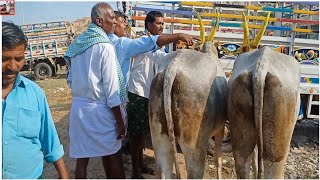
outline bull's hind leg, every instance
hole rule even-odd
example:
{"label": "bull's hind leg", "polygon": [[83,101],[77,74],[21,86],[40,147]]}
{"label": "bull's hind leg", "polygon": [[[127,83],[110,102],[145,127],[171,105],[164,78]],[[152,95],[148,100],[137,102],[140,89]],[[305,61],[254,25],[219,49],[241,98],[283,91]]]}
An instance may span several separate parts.
{"label": "bull's hind leg", "polygon": [[[247,129],[237,129],[231,130],[232,136],[231,137],[233,154],[235,161],[235,165],[236,169],[237,177],[243,179],[249,179],[250,175],[250,167],[254,153],[255,142],[254,138],[253,133],[251,135],[250,131],[253,132],[254,130],[253,128],[249,128]],[[237,132],[232,132],[233,131],[239,131]]]}
{"label": "bull's hind leg", "polygon": [[268,118],[263,120],[263,135],[264,151],[263,149],[264,157],[264,178],[272,178],[283,179],[284,173],[284,166],[289,152],[290,144],[294,127],[297,117],[297,108],[299,101],[299,97],[297,93],[298,89],[297,87],[296,91],[289,88],[280,81],[278,77],[268,73],[266,77],[264,99],[269,100],[263,104],[263,116]]}
{"label": "bull's hind leg", "polygon": [[152,142],[153,148],[155,153],[156,161],[160,171],[161,179],[173,179],[173,174],[172,174],[174,158],[173,148],[168,136],[168,132],[167,125],[164,112],[163,101],[162,97],[163,97],[162,91],[163,83],[163,73],[159,73],[154,79],[152,83],[150,91],[149,106],[149,122]]}
{"label": "bull's hind leg", "polygon": [[[171,179],[173,178],[172,174],[174,158],[174,154],[172,145],[168,136],[164,131],[167,128],[163,126],[167,124],[165,123],[160,123],[165,121],[165,119],[157,113],[153,113],[155,114],[150,114],[150,126],[152,142],[153,147],[155,154],[157,164],[160,170],[161,178],[166,179]],[[154,107],[154,109],[150,111],[152,112],[159,112],[161,108]],[[150,106],[157,105],[155,104],[154,104]]]}
{"label": "bull's hind leg", "polygon": [[284,179],[284,164],[285,166],[286,159],[284,159],[279,162],[272,162],[268,160],[264,160],[264,178],[267,179]]}
{"label": "bull's hind leg", "polygon": [[252,155],[255,145],[256,145],[254,124],[253,109],[252,79],[252,75],[247,73],[241,73],[233,82],[233,84],[228,87],[229,92],[228,103],[228,117],[230,125],[231,133],[231,138],[233,154],[235,161],[236,172],[238,178],[243,178],[248,179],[250,176],[250,165],[252,161]]}
{"label": "bull's hind leg", "polygon": [[214,135],[215,139],[215,145],[214,149],[215,151],[214,158],[217,175],[218,180],[219,179],[223,178],[221,177],[222,171],[222,150],[222,146],[224,134],[224,125],[222,129],[220,130]]}
{"label": "bull's hind leg", "polygon": [[256,145],[254,149],[254,150],[251,156],[252,158],[252,163],[253,173],[254,179],[257,179],[258,177],[258,149]]}
{"label": "bull's hind leg", "polygon": [[204,174],[205,164],[205,159],[208,146],[208,138],[205,143],[202,144],[195,148],[191,148],[185,143],[179,143],[181,149],[184,155],[186,163],[187,174],[187,178],[190,179],[202,179]]}
{"label": "bull's hind leg", "polygon": [[170,179],[174,178],[172,173],[174,160],[173,151],[173,149],[168,136],[163,136],[159,138],[153,138],[152,140],[155,153],[156,161],[160,171],[161,179]]}

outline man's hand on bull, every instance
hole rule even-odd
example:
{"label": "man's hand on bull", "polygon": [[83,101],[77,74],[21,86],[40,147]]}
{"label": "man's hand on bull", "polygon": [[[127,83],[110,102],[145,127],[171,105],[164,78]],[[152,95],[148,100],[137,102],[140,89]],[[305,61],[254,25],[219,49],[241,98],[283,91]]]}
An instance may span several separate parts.
{"label": "man's hand on bull", "polygon": [[195,40],[200,41],[200,36],[195,35],[191,35],[191,37]]}
{"label": "man's hand on bull", "polygon": [[190,35],[182,33],[179,33],[179,40],[186,43],[187,46],[192,46],[194,44],[193,39],[194,38]]}

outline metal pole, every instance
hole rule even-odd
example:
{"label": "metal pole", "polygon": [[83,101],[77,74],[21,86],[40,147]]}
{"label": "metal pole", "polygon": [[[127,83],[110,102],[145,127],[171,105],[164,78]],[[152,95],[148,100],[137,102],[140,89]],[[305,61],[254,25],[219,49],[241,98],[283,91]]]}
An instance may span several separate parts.
{"label": "metal pole", "polygon": [[[220,7],[218,8],[214,6],[212,10],[212,13],[218,13],[218,11]],[[208,37],[210,32],[210,31],[206,32],[205,32]],[[217,32],[218,31],[219,32],[221,28],[219,25]],[[215,19],[213,16],[211,20],[215,20]],[[210,30],[211,29],[214,27],[210,26]],[[217,23],[216,21],[215,23]],[[220,13],[220,12],[219,11],[219,13]]]}
{"label": "metal pole", "polygon": [[[173,34],[174,30],[174,23],[171,23],[170,33]],[[172,52],[173,50],[173,45],[171,42],[169,45],[169,52]],[[176,4],[172,3],[172,10],[175,10],[175,5]],[[174,19],[174,15],[172,12],[171,17],[171,19]]]}
{"label": "metal pole", "polygon": [[[292,29],[291,33],[290,48],[289,55],[292,56],[293,56],[294,52],[294,45],[295,37],[296,33],[292,30],[295,28],[296,28],[296,23],[292,23]],[[298,4],[294,4],[294,10],[298,9]],[[297,14],[295,14],[291,17],[294,19],[295,19],[297,18]]]}
{"label": "metal pole", "polygon": [[24,12],[23,1],[21,1],[21,5],[22,13],[22,25],[24,25]]}
{"label": "metal pole", "polygon": [[[308,16],[308,20],[312,20],[312,16],[310,13]],[[311,34],[312,33],[307,33],[306,38],[309,39]],[[312,28],[310,23],[309,25],[308,23],[308,29],[311,29]],[[312,6],[310,4],[309,9],[310,12],[312,10]]]}
{"label": "metal pole", "polygon": [[[286,7],[285,6],[285,2],[282,2],[282,8]],[[284,36],[284,32],[282,31],[281,30],[280,36]],[[281,18],[284,18],[284,14],[283,12]],[[283,23],[281,21],[281,27],[283,27]]]}
{"label": "metal pole", "polygon": [[[191,24],[191,31],[194,31],[194,24]],[[194,15],[192,15],[191,18],[191,20],[194,20]],[[194,5],[192,5],[192,9],[194,9]]]}
{"label": "metal pole", "polygon": [[[283,16],[282,12],[275,12],[275,18],[282,18]],[[282,33],[280,33],[282,32],[277,30],[273,32],[273,35],[276,36],[281,36]],[[283,23],[276,21],[275,21],[274,24],[276,26],[280,26],[281,28],[282,24]],[[279,4],[277,3],[276,2],[275,8],[279,8]]]}

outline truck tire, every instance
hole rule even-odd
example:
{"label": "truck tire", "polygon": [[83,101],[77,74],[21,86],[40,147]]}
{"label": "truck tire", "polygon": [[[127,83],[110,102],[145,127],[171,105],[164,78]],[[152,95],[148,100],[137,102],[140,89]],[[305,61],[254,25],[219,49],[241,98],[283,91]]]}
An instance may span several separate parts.
{"label": "truck tire", "polygon": [[42,62],[40,63],[39,63],[35,66],[34,71],[35,75],[38,79],[42,80],[46,78],[50,78],[52,75],[52,70],[49,64]]}

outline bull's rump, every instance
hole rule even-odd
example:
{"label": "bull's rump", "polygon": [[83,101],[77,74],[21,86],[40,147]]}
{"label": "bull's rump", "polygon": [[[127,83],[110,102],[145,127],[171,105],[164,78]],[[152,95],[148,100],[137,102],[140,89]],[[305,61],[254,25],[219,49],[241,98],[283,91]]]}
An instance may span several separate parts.
{"label": "bull's rump", "polygon": [[[290,87],[284,79],[281,79],[277,76],[267,73],[265,80],[265,83],[263,95],[262,128],[263,134],[263,157],[273,162],[278,162],[285,158],[291,138],[295,121],[296,106],[298,95],[296,89]],[[234,78],[233,82],[229,84],[229,93],[230,93],[228,102],[229,114],[229,118],[231,129],[236,131],[230,131],[233,139],[233,148],[236,150],[241,150],[243,156],[248,158],[256,144],[256,139],[254,122],[254,109],[253,96],[254,96],[252,84],[252,72],[244,71]],[[247,149],[247,151],[243,151],[243,149]]]}
{"label": "bull's rump", "polygon": [[[196,142],[199,134],[204,134],[208,139],[214,132],[213,130],[219,128],[214,126],[223,126],[223,123],[226,119],[226,86],[227,82],[225,78],[221,67],[217,67],[217,63],[213,59],[209,58],[205,54],[195,51],[191,53],[188,51],[179,51],[176,57],[171,61],[178,61],[178,65],[179,67],[172,86],[171,96],[172,102],[171,107],[175,133],[175,136],[185,143]],[[160,72],[154,79],[151,86],[149,104],[150,102],[150,114],[158,114],[162,129],[162,133],[167,134],[167,128],[165,128],[166,122],[163,109],[164,107],[163,102],[160,102],[163,97],[162,90],[164,78],[164,72]],[[218,106],[214,106],[214,104],[218,104]],[[199,133],[200,129],[203,132]]]}
{"label": "bull's rump", "polygon": [[281,83],[278,77],[268,73],[266,76],[264,92],[263,115],[263,130],[264,142],[264,155],[269,160],[273,162],[278,162],[284,159],[289,147],[297,116],[296,110],[298,95],[298,89],[291,89],[290,86]]}
{"label": "bull's rump", "polygon": [[[179,127],[179,129],[175,128],[175,132],[176,136],[180,138],[183,142],[187,144],[193,142],[197,142],[198,136],[201,134],[208,134],[208,127],[201,127],[202,124],[206,123],[210,117],[209,111],[212,106],[212,102],[208,101],[209,97],[209,92],[208,88],[205,88],[199,84],[199,86],[194,86],[194,84],[189,84],[190,79],[186,78],[186,74],[179,73],[176,78],[172,90],[172,105],[171,105],[173,120],[175,123],[179,123],[179,125],[174,127]],[[202,132],[203,133],[199,133],[200,128],[201,128]]]}
{"label": "bull's rump", "polygon": [[149,100],[149,107],[148,111],[149,117],[149,123],[151,130],[151,133],[156,130],[152,130],[153,129],[158,129],[161,135],[165,135],[168,136],[168,131],[167,124],[165,116],[164,108],[163,93],[162,88],[163,90],[163,85],[164,73],[160,71],[154,78],[151,84]]}

